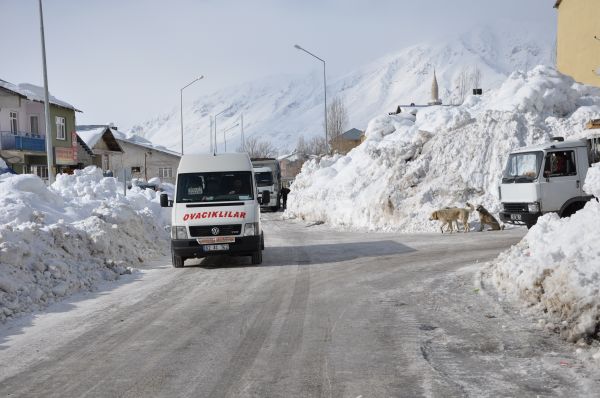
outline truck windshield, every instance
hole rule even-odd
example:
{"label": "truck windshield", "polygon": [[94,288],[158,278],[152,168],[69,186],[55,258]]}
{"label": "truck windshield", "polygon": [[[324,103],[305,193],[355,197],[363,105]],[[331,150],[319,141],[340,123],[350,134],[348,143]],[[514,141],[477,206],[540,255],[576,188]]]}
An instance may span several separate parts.
{"label": "truck windshield", "polygon": [[176,203],[201,202],[222,202],[229,201],[250,200],[254,199],[253,192],[252,173],[248,171],[241,171],[239,172],[221,172],[199,173],[186,173],[178,175],[176,199]]}
{"label": "truck windshield", "polygon": [[535,152],[515,153],[510,155],[504,173],[502,181],[504,183],[525,183],[534,181],[537,177],[541,168],[543,158],[543,154],[540,150]]}
{"label": "truck windshield", "polygon": [[271,172],[255,172],[255,178],[257,186],[261,187],[273,185],[273,181],[272,174]]}

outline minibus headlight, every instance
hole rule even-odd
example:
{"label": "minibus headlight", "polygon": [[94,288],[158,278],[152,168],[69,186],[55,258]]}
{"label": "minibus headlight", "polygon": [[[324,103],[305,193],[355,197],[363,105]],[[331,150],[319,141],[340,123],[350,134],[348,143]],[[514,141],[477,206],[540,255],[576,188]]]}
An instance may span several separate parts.
{"label": "minibus headlight", "polygon": [[185,226],[173,226],[171,229],[171,238],[174,239],[188,239],[187,231]]}
{"label": "minibus headlight", "polygon": [[246,223],[244,229],[244,236],[251,236],[258,235],[258,223]]}
{"label": "minibus headlight", "polygon": [[528,206],[528,211],[531,213],[537,213],[540,211],[540,207],[538,202],[533,202],[535,203],[529,203]]}

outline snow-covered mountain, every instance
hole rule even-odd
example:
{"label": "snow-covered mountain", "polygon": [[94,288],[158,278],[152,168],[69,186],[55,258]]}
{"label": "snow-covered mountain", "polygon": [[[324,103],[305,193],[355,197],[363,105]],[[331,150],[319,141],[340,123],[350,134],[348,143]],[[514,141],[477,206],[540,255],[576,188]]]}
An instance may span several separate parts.
{"label": "snow-covered mountain", "polygon": [[[527,28],[503,27],[481,27],[463,34],[433,43],[424,43],[406,48],[338,78],[328,77],[328,99],[338,96],[343,99],[349,114],[348,128],[355,127],[363,130],[374,116],[395,110],[398,104],[425,103],[430,99],[432,76],[435,68],[439,85],[440,97],[445,104],[456,101],[456,78],[466,68],[471,71],[477,68],[481,71],[481,86],[484,90],[495,88],[513,71],[531,69],[534,65],[551,63],[553,50],[553,38]],[[272,77],[225,89],[200,98],[184,108],[185,130],[185,147],[188,152],[206,152],[210,145],[210,116],[226,110],[217,120],[219,149],[223,151],[223,130],[236,124],[240,114],[244,114],[244,128],[246,137],[257,135],[267,139],[283,151],[293,149],[300,135],[306,138],[323,134],[323,98],[322,75],[316,70],[310,74],[298,77],[282,76]],[[133,127],[132,132],[173,150],[180,149],[180,129],[179,108]],[[239,147],[240,131],[238,126],[227,133],[227,149],[231,151]]]}

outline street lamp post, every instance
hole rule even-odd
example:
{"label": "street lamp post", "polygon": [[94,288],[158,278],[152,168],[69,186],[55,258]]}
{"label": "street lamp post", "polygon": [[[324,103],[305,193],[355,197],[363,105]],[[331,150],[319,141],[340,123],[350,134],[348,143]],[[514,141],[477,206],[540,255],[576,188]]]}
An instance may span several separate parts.
{"label": "street lamp post", "polygon": [[327,105],[326,82],[326,63],[323,59],[303,48],[299,45],[295,43],[294,47],[299,50],[303,51],[308,54],[317,59],[323,63],[323,67],[324,89],[324,110],[325,124],[324,122],[325,130],[325,136],[326,140],[325,145],[326,143],[327,152],[329,152],[328,132],[327,119]]}
{"label": "street lamp post", "polygon": [[215,141],[215,154],[217,151],[217,147],[218,149],[217,142],[217,117],[227,111],[227,109],[224,110],[218,113],[213,117],[214,123],[214,133]]}
{"label": "street lamp post", "polygon": [[181,155],[183,155],[184,151],[183,149],[184,145],[184,133],[183,112],[183,90],[198,81],[204,78],[204,77],[205,76],[201,75],[200,76],[196,78],[192,81],[180,89],[180,111],[181,133]]}
{"label": "street lamp post", "polygon": [[44,105],[45,119],[46,151],[47,157],[48,179],[49,184],[54,183],[55,175],[53,165],[54,164],[52,140],[52,135],[50,117],[49,96],[47,72],[44,29],[43,20],[42,0],[39,0],[40,33],[41,37],[42,60],[43,66],[44,90]]}
{"label": "street lamp post", "polygon": [[240,123],[236,123],[236,124],[228,128],[223,131],[224,141],[224,152],[228,151],[227,150],[226,143],[226,132],[227,132],[240,125],[238,124]]}

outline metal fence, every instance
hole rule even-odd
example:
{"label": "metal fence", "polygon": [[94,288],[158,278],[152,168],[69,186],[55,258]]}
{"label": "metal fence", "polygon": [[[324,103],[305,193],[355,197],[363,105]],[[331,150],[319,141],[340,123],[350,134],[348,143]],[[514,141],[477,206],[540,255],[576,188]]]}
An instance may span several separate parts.
{"label": "metal fence", "polygon": [[0,132],[0,150],[18,150],[25,151],[44,152],[46,151],[45,142],[45,137],[26,133],[19,133],[15,134],[11,132]]}

